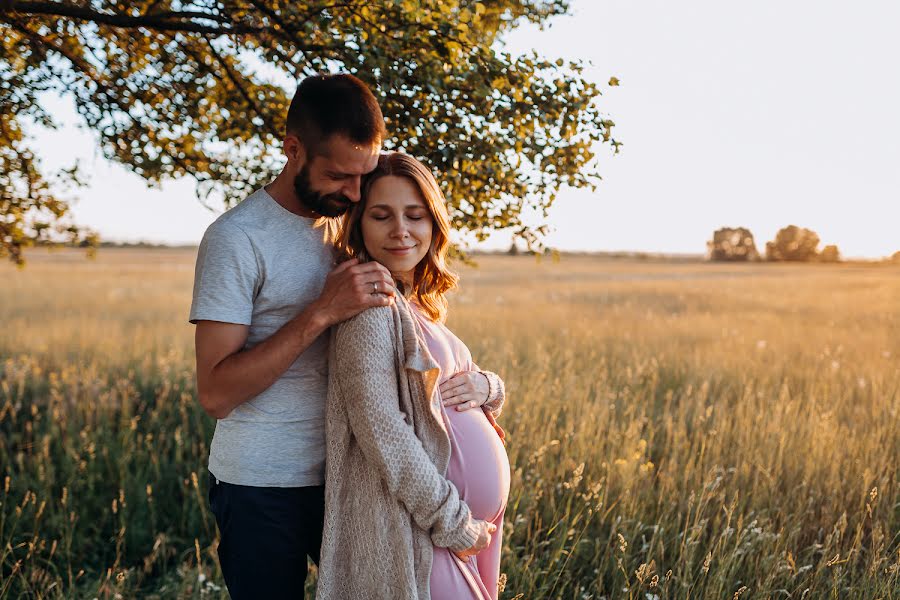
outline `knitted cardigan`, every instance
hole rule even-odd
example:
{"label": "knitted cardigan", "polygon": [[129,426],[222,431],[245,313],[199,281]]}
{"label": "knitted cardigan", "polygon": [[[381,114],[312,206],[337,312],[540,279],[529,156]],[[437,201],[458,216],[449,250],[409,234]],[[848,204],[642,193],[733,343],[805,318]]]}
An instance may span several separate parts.
{"label": "knitted cardigan", "polygon": [[[429,600],[433,545],[460,551],[472,547],[484,523],[474,520],[454,485],[444,477],[450,458],[450,443],[441,413],[440,398],[435,392],[439,368],[428,349],[408,302],[399,293],[393,306],[370,308],[333,329],[329,354],[329,386],[326,416],[326,506],[316,600],[392,599]],[[491,390],[487,406],[497,416],[504,400],[503,383],[495,374],[486,372]]]}

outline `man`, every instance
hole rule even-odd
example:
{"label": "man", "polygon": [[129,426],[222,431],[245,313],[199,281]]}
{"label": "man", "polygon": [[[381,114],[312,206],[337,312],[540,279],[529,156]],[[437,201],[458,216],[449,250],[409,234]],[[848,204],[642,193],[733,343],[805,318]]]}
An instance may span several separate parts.
{"label": "man", "polygon": [[[382,264],[348,261],[335,268],[328,217],[337,217],[360,198],[361,177],[375,168],[385,132],[384,120],[374,96],[362,82],[348,74],[310,77],[299,85],[288,112],[283,148],[288,162],[275,180],[217,219],[206,231],[198,253],[190,321],[196,324],[197,393],[203,409],[218,420],[210,451],[210,504],[220,530],[219,559],[230,594],[235,598],[302,598],[308,557],[318,562],[324,506],[324,421],[327,380],[327,328],[371,307],[393,302],[393,280]],[[502,383],[494,374],[462,373],[445,384],[444,404],[476,405],[502,402]]]}

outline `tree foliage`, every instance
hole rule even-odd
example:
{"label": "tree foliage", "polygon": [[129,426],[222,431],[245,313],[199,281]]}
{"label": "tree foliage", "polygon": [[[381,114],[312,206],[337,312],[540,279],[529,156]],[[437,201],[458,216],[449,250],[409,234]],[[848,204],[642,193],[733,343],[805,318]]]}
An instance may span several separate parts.
{"label": "tree foliage", "polygon": [[754,261],[759,260],[759,254],[752,234],[749,229],[743,227],[731,228],[726,228],[717,229],[713,235],[713,239],[707,242],[709,258],[714,261]]}
{"label": "tree foliage", "polygon": [[806,262],[816,260],[818,253],[817,249],[820,242],[818,234],[811,230],[793,225],[790,225],[778,231],[775,240],[766,243],[766,258],[770,261],[795,261]]}
{"label": "tree foliage", "polygon": [[271,179],[281,166],[280,145],[288,102],[298,80],[318,72],[351,72],[370,85],[381,103],[389,131],[386,148],[402,149],[427,161],[437,172],[449,202],[455,226],[483,239],[491,229],[509,228],[529,242],[538,239],[544,227],[528,227],[521,217],[531,208],[544,215],[562,186],[593,187],[598,183],[597,141],[618,150],[619,144],[612,136],[613,122],[604,117],[598,104],[599,86],[584,78],[581,63],[504,52],[500,37],[524,21],[540,25],[568,10],[568,0],[465,0],[329,1],[238,0],[34,1],[0,0],[0,72],[4,90],[0,96],[0,187],[4,196],[0,208],[0,247],[17,257],[21,246],[64,216],[69,204],[57,196],[21,133],[24,122],[54,125],[37,100],[42,92],[70,95],[83,122],[94,131],[105,156],[123,164],[154,185],[168,178],[193,177],[200,200],[234,204]]}
{"label": "tree foliage", "polygon": [[821,262],[835,263],[841,261],[840,252],[836,245],[826,245],[818,255],[818,260]]}

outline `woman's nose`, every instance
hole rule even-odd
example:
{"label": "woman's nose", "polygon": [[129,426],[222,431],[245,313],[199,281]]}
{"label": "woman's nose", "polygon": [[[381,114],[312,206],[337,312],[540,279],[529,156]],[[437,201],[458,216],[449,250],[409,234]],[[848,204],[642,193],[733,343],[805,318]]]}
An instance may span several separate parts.
{"label": "woman's nose", "polygon": [[407,224],[405,219],[401,218],[395,220],[394,224],[391,231],[391,236],[398,238],[403,238],[408,236],[408,229]]}

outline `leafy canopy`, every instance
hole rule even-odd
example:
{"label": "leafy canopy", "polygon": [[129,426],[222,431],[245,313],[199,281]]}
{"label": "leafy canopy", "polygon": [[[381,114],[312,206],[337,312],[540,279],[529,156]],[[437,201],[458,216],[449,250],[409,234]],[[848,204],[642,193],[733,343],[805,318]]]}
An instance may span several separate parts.
{"label": "leafy canopy", "polygon": [[78,169],[56,174],[44,173],[22,130],[30,123],[53,127],[53,117],[40,106],[39,95],[48,92],[71,96],[84,123],[95,132],[105,157],[122,163],[154,185],[167,178],[193,177],[200,201],[220,200],[230,206],[271,180],[283,164],[280,149],[287,107],[297,81],[316,72],[350,72],[367,83],[379,99],[389,132],[386,148],[403,150],[425,160],[436,171],[447,197],[455,227],[483,239],[491,230],[509,228],[530,243],[538,240],[546,228],[526,226],[521,217],[529,209],[545,215],[561,186],[594,187],[599,180],[595,150],[599,141],[618,151],[619,144],[611,135],[613,122],[603,117],[598,105],[599,87],[583,77],[582,63],[505,53],[497,38],[525,21],[543,26],[550,17],[568,12],[568,0],[438,0],[356,1],[240,0],[36,1],[0,0],[0,195],[0,250],[21,261],[21,248],[57,232],[78,240],[85,233],[67,222],[66,184],[78,184]]}

